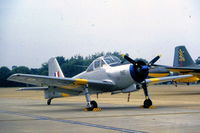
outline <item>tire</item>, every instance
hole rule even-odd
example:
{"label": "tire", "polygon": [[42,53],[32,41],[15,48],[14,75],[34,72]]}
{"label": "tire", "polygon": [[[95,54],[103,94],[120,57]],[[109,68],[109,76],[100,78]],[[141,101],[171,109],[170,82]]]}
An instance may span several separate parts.
{"label": "tire", "polygon": [[90,103],[92,107],[93,108],[97,108],[98,106],[96,101],[91,101]]}
{"label": "tire", "polygon": [[152,101],[150,99],[146,99],[144,102],[143,108],[144,106],[144,108],[148,108],[152,105]]}

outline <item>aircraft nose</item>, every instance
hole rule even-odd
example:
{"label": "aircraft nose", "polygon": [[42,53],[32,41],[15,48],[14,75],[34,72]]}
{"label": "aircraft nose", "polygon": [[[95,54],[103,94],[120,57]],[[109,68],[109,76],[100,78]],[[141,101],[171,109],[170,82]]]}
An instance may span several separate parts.
{"label": "aircraft nose", "polygon": [[142,66],[142,70],[148,70],[150,68],[146,65],[144,66]]}
{"label": "aircraft nose", "polygon": [[141,82],[145,80],[145,78],[147,78],[149,71],[149,66],[146,65],[142,66],[140,67],[142,68],[137,68],[136,66],[132,65],[130,65],[129,71],[130,69],[130,74],[133,79],[134,80],[140,83]]}

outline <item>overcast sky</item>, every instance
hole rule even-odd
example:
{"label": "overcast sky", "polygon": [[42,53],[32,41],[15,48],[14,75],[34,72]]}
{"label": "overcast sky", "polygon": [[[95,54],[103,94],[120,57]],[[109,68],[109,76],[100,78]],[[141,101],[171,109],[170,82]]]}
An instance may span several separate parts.
{"label": "overcast sky", "polygon": [[57,56],[63,56],[66,58],[79,54],[80,55],[85,56],[99,52],[118,51],[122,53],[129,53],[130,56],[134,58],[138,57],[145,58],[149,60],[158,54],[162,54],[161,58],[158,62],[159,64],[172,65],[174,51],[174,47],[178,45],[185,45],[195,60],[200,54],[200,0],[0,0],[0,66],[6,66],[10,67],[14,65],[20,66],[24,65],[33,68],[40,67],[42,63],[47,62],[50,57]]}

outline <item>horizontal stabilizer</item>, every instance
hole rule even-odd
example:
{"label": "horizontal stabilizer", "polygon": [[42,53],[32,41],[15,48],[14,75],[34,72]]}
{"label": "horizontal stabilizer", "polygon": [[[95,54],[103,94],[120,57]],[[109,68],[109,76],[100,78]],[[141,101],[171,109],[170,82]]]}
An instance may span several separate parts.
{"label": "horizontal stabilizer", "polygon": [[36,91],[40,91],[47,90],[49,88],[47,87],[29,87],[25,88],[20,88],[15,91],[32,91],[32,90]]}

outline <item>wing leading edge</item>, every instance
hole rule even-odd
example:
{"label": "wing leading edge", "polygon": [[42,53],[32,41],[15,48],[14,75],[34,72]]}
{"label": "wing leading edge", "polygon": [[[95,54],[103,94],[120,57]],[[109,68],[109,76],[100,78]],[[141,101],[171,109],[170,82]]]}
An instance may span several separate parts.
{"label": "wing leading edge", "polygon": [[40,86],[54,86],[66,89],[71,89],[82,88],[84,85],[88,84],[90,86],[100,86],[104,88],[112,87],[115,85],[112,82],[106,81],[91,80],[83,79],[64,78],[60,77],[46,76],[37,75],[23,74],[14,74],[9,77],[8,80],[13,81],[29,84]]}
{"label": "wing leading edge", "polygon": [[193,77],[193,75],[189,74],[185,75],[173,76],[164,77],[156,78],[150,78],[145,80],[147,84],[148,83],[152,84],[159,83],[169,81],[180,79],[189,78],[189,77]]}

